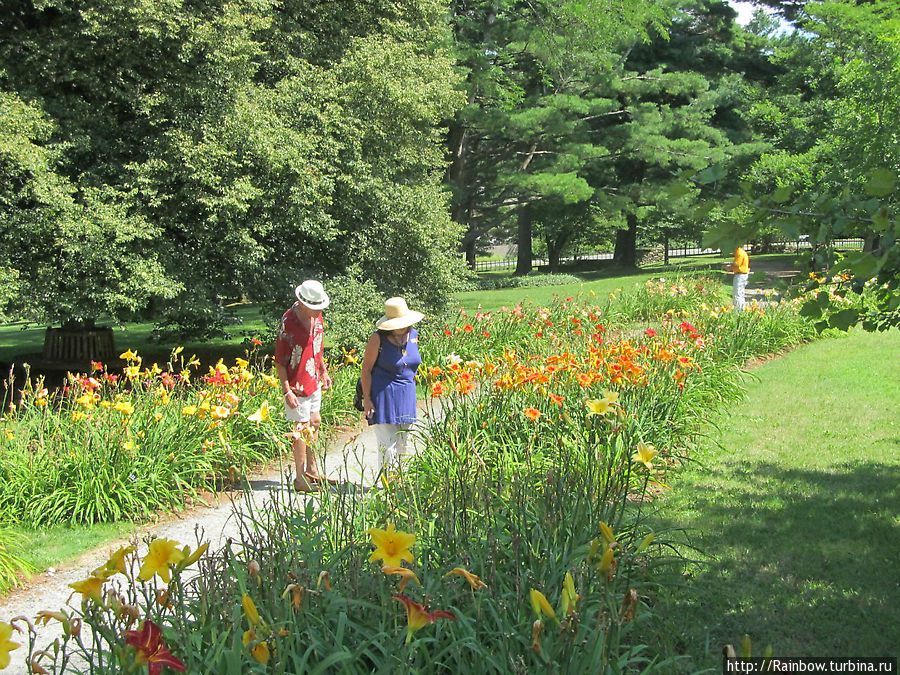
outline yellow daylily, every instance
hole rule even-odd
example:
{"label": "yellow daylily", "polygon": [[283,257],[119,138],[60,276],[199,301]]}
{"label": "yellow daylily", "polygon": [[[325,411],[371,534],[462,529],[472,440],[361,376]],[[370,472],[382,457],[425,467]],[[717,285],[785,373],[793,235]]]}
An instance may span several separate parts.
{"label": "yellow daylily", "polygon": [[250,646],[257,638],[255,628],[251,627],[249,630],[244,632],[242,640],[244,646],[250,649],[250,652],[254,659],[263,664],[267,664],[270,658],[270,651],[266,641],[262,641],[257,644]]}
{"label": "yellow daylily", "polygon": [[606,415],[610,408],[610,401],[605,398],[601,399],[590,399],[585,402],[589,410],[589,414],[600,415]]}
{"label": "yellow daylily", "polygon": [[197,407],[190,405],[188,406],[183,406],[181,411],[183,416],[194,416],[197,412]]}
{"label": "yellow daylily", "polygon": [[417,585],[421,586],[421,584],[415,573],[407,568],[391,566],[384,566],[381,571],[386,575],[396,575],[401,577],[398,587],[398,590],[401,594],[404,590],[406,585],[409,581],[414,581]]}
{"label": "yellow daylily", "polygon": [[105,579],[118,573],[125,575],[127,573],[125,560],[126,556],[134,552],[135,548],[131,546],[124,546],[116,550],[102,566],[92,571],[92,575],[94,575]]}
{"label": "yellow daylily", "polygon": [[576,604],[580,596],[575,592],[573,576],[568,571],[564,578],[561,601],[561,613],[565,616],[574,613]]}
{"label": "yellow daylily", "polygon": [[242,604],[244,612],[251,626],[256,626],[262,622],[255,604],[248,594],[244,594],[242,598]]}
{"label": "yellow daylily", "polygon": [[269,404],[267,400],[264,400],[259,409],[248,417],[248,421],[259,422],[269,421],[271,419],[270,414]]}
{"label": "yellow daylily", "polygon": [[124,360],[131,361],[139,361],[140,357],[134,352],[129,348],[127,351],[119,355],[119,358]]}
{"label": "yellow daylily", "polygon": [[614,555],[614,548],[608,548],[604,553],[598,567],[599,571],[606,574],[608,580],[612,580],[617,564]]}
{"label": "yellow daylily", "polygon": [[479,590],[481,588],[486,588],[487,586],[478,576],[460,567],[456,567],[445,575],[446,576],[456,575],[465,578],[473,591]]}
{"label": "yellow daylily", "polygon": [[138,576],[142,581],[148,581],[158,574],[165,583],[169,583],[171,578],[170,566],[179,562],[185,558],[184,553],[177,548],[178,543],[167,539],[154,539],[150,544],[148,553],[144,560]]}
{"label": "yellow daylily", "polygon": [[375,549],[370,556],[369,561],[382,560],[382,566],[401,567],[404,560],[411,563],[416,561],[409,549],[415,542],[416,535],[402,531],[396,531],[393,524],[389,523],[386,529],[372,528],[367,530]]}
{"label": "yellow daylily", "polygon": [[539,620],[542,614],[554,620],[558,621],[555,611],[552,607],[543,593],[535,589],[530,589],[530,601],[533,609]]}
{"label": "yellow daylily", "polygon": [[89,598],[100,604],[102,600],[102,586],[106,580],[103,576],[92,576],[82,581],[72,583],[67,585],[76,592],[81,594],[83,598]]}
{"label": "yellow daylily", "polygon": [[11,640],[13,629],[10,623],[0,622],[0,670],[7,668],[10,663],[9,653],[21,646],[19,643],[13,642]]}
{"label": "yellow daylily", "polygon": [[608,390],[604,390],[603,393],[606,400],[611,404],[617,404],[619,398],[619,394],[620,393]]}
{"label": "yellow daylily", "polygon": [[653,465],[652,460],[658,453],[652,445],[645,444],[644,442],[639,442],[636,449],[637,450],[633,457],[633,461],[641,463],[648,469],[652,469]]}
{"label": "yellow daylily", "polygon": [[635,551],[636,554],[640,553],[647,549],[651,545],[654,540],[655,536],[653,531],[645,536]]}
{"label": "yellow daylily", "polygon": [[605,522],[601,521],[599,525],[603,539],[604,547],[604,552],[609,546],[609,545],[616,541],[614,533],[611,527]]}

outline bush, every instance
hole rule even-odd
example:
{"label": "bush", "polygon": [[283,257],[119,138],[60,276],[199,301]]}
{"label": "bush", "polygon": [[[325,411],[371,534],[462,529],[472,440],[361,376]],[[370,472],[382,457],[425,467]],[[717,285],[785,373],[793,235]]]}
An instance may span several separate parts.
{"label": "bush", "polygon": [[511,288],[550,286],[581,283],[581,278],[566,274],[550,274],[532,273],[525,276],[489,276],[479,277],[475,280],[473,288],[466,290],[497,290]]}

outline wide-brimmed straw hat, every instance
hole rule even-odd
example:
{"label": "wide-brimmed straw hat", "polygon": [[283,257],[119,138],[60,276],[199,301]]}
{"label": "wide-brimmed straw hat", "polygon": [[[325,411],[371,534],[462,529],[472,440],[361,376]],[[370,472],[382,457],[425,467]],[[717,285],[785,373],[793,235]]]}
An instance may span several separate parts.
{"label": "wide-brimmed straw hat", "polygon": [[328,307],[330,301],[321,283],[314,280],[307,280],[295,288],[295,294],[297,298],[302,304],[311,309],[318,310],[322,310]]}
{"label": "wide-brimmed straw hat", "polygon": [[412,325],[424,318],[424,314],[409,309],[404,298],[400,297],[394,297],[389,299],[385,303],[385,314],[376,323],[376,329],[389,331],[404,328]]}

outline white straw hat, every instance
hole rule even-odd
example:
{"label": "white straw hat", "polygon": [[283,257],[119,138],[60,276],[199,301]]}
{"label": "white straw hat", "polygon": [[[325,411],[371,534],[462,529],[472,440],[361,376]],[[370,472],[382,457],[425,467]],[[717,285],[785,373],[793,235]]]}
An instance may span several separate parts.
{"label": "white straw hat", "polygon": [[322,310],[328,307],[330,301],[321,283],[314,280],[307,280],[295,288],[295,294],[297,298],[302,304],[311,309],[318,310]]}
{"label": "white straw hat", "polygon": [[404,298],[400,297],[395,297],[388,299],[385,303],[385,314],[376,323],[377,330],[395,330],[413,325],[424,318],[424,314],[409,309]]}

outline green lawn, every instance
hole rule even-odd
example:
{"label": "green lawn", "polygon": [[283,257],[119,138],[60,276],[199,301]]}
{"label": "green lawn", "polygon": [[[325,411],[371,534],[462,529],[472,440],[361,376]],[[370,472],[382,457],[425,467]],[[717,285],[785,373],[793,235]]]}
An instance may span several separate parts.
{"label": "green lawn", "polygon": [[[707,255],[695,257],[672,259],[669,265],[658,264],[648,265],[631,274],[623,274],[622,269],[602,267],[576,272],[564,268],[560,272],[577,276],[582,280],[578,283],[540,287],[524,287],[485,291],[474,291],[454,294],[454,305],[463,307],[471,313],[480,307],[482,312],[494,312],[505,306],[511,308],[519,302],[531,302],[541,305],[551,302],[554,296],[563,297],[592,292],[602,298],[656,277],[689,273],[708,272],[711,276],[719,278],[724,286],[731,286],[731,277],[722,271],[722,264],[729,259],[719,255]],[[796,259],[795,254],[768,254],[755,256],[752,261],[759,263],[765,261],[791,268]],[[485,276],[510,276],[509,272],[492,272]]]}
{"label": "green lawn", "polygon": [[900,451],[900,330],[884,334],[853,333],[847,339],[825,339],[754,368],[747,382],[747,399],[722,421],[721,429],[673,484],[674,492],[659,503],[659,528],[683,528],[697,551],[682,550],[701,562],[680,570],[679,587],[661,596],[658,610],[667,617],[664,632],[674,652],[691,655],[690,672],[706,666],[719,673],[722,644],[738,644],[745,633],[751,635],[757,656],[767,644],[779,656],[896,656],[900,638],[900,578],[895,567],[900,559]]}

